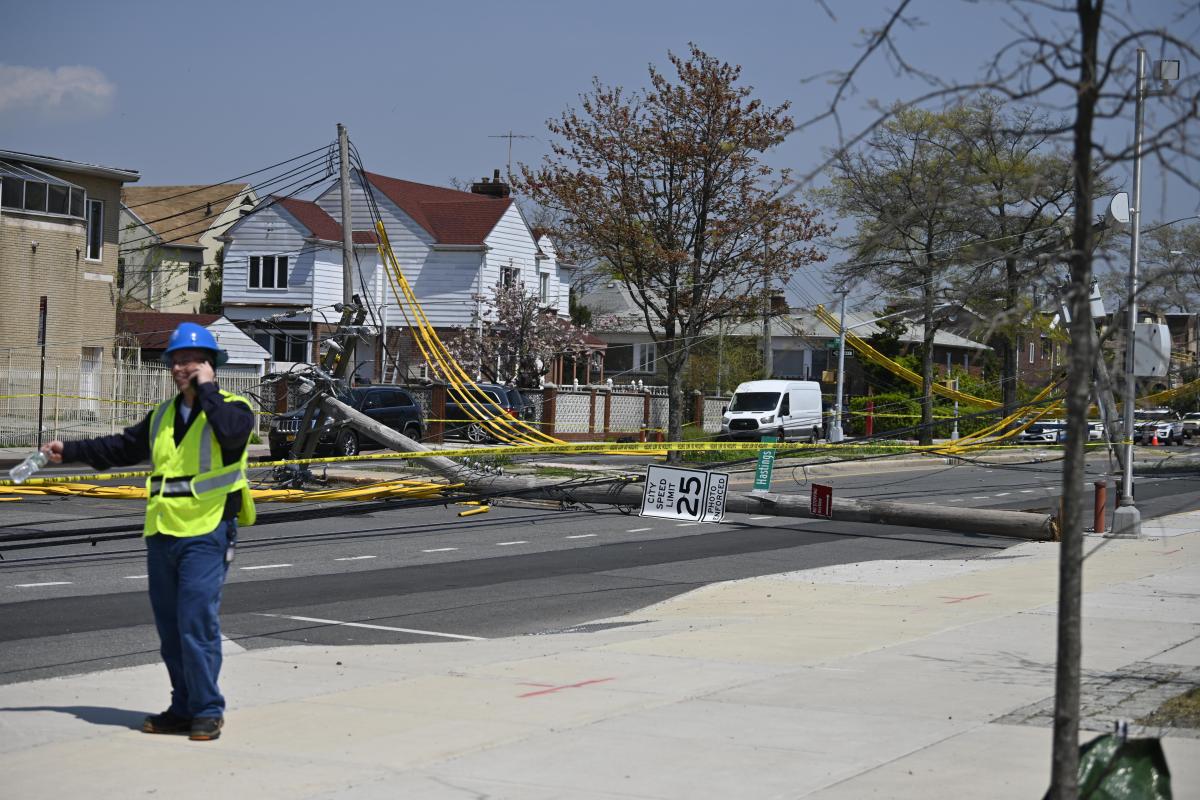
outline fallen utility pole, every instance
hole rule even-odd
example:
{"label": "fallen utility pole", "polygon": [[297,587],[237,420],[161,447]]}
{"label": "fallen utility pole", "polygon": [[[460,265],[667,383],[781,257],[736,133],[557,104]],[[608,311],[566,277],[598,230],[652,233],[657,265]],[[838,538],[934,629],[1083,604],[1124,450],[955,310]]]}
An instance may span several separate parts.
{"label": "fallen utility pole", "polygon": [[[923,505],[836,498],[833,503],[833,520],[963,531],[1030,540],[1053,541],[1058,530],[1051,515],[1025,512],[983,509],[954,509]],[[421,459],[422,465],[455,483],[464,483],[471,489],[487,495],[507,495],[600,505],[641,506],[643,487],[634,483],[559,487],[538,478],[495,475],[470,468],[448,457],[433,455]],[[321,410],[333,417],[346,420],[351,426],[384,445],[401,452],[436,452],[377,422],[330,396],[320,398]],[[725,508],[729,512],[808,518],[813,517],[806,497],[772,494],[760,495],[728,495]]]}

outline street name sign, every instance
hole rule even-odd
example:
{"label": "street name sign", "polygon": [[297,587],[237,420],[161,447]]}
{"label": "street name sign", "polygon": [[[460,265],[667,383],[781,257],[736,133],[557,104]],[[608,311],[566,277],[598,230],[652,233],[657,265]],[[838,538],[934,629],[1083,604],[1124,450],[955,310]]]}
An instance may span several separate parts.
{"label": "street name sign", "polygon": [[[756,467],[752,492],[761,494],[769,491],[776,451],[772,449],[764,449],[759,451]],[[763,437],[761,441],[772,443],[777,441],[776,437]]]}
{"label": "street name sign", "polygon": [[646,486],[640,515],[699,522],[720,522],[723,518],[728,487],[728,474],[689,469],[651,465],[647,467]]}

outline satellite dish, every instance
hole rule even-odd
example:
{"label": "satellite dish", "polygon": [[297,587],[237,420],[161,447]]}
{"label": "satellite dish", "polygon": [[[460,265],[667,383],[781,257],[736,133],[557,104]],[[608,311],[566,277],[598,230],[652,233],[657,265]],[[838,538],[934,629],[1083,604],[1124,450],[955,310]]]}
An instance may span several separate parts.
{"label": "satellite dish", "polygon": [[1124,192],[1120,192],[1113,196],[1106,210],[1105,216],[1106,226],[1123,226],[1129,224],[1130,220],[1129,200],[1128,194]]}

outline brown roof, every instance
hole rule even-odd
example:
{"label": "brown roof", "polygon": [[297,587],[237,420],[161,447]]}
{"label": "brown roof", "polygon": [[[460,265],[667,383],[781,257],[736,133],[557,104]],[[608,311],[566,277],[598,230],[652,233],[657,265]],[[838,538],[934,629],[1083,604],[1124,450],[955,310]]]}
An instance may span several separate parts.
{"label": "brown roof", "polygon": [[148,350],[165,350],[171,333],[181,322],[192,322],[206,327],[219,319],[221,315],[122,311],[117,317],[117,330],[121,333],[130,333],[136,338],[141,348]]}
{"label": "brown roof", "polygon": [[464,245],[481,245],[511,204],[512,198],[497,198],[392,178],[367,172],[366,177],[371,183],[441,244]]}
{"label": "brown roof", "polygon": [[210,228],[220,214],[241,194],[249,188],[249,184],[222,184],[216,185],[138,186],[122,187],[121,202],[167,242],[183,244],[199,244],[199,237]]}
{"label": "brown roof", "polygon": [[[318,239],[337,242],[342,240],[342,226],[327,213],[327,212],[314,202],[293,198],[272,196],[271,201],[284,209],[294,217]],[[353,235],[354,244],[374,244],[378,241],[375,232],[370,230],[354,230]]]}

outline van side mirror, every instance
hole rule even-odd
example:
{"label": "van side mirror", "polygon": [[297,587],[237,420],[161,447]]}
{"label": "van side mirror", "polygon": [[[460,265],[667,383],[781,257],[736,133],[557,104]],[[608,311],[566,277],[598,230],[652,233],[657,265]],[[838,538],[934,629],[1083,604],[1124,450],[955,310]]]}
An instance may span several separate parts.
{"label": "van side mirror", "polygon": [[728,410],[728,405],[723,405],[721,409],[721,412],[723,416]]}

